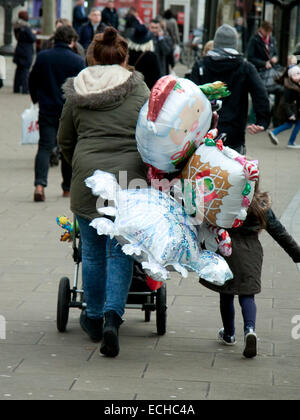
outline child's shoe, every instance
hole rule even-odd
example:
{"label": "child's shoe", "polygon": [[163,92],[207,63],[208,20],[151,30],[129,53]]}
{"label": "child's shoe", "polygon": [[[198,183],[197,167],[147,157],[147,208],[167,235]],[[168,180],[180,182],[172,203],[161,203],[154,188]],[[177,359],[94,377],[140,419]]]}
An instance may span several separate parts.
{"label": "child's shoe", "polygon": [[275,135],[270,129],[268,132],[268,134],[272,144],[277,145],[279,144],[278,138]]}
{"label": "child's shoe", "polygon": [[231,336],[224,334],[224,328],[221,328],[218,333],[218,339],[224,344],[228,346],[232,346],[236,344],[236,339],[234,335],[232,336]]}
{"label": "child's shoe", "polygon": [[251,327],[245,334],[245,345],[243,353],[243,356],[246,358],[252,358],[256,357],[257,353],[257,336],[253,329]]}
{"label": "child's shoe", "polygon": [[300,145],[294,144],[288,144],[287,147],[288,148],[296,149],[300,149]]}

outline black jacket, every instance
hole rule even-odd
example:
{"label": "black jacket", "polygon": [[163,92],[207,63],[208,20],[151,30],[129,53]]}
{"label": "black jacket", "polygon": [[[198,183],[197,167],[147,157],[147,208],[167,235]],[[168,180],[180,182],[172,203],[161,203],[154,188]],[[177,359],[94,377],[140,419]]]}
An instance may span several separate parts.
{"label": "black jacket", "polygon": [[135,67],[136,70],[143,74],[145,82],[150,90],[151,90],[155,83],[161,76],[160,68],[159,64],[158,59],[155,53],[150,51],[143,53],[141,51],[129,50],[129,56],[128,65]]}
{"label": "black jacket", "polygon": [[134,33],[135,29],[140,23],[138,19],[135,16],[131,15],[130,15],[125,17],[125,26],[123,36],[126,38],[130,38]]}
{"label": "black jacket", "polygon": [[[228,230],[232,241],[232,255],[225,258],[234,276],[233,280],[228,281],[224,286],[219,287],[200,279],[201,284],[210,289],[222,293],[240,295],[250,295],[260,293],[261,289],[261,277],[263,258],[263,250],[258,237],[258,231],[260,227],[258,220],[254,217],[248,216],[242,227]],[[267,223],[266,230],[272,237],[284,250],[292,259],[296,263],[300,263],[300,247],[277,218],[271,208],[267,213]]]}
{"label": "black jacket", "polygon": [[75,30],[76,30],[78,34],[82,25],[88,21],[88,17],[84,14],[82,12],[82,7],[80,6],[75,6],[73,10],[73,26]]}
{"label": "black jacket", "polygon": [[15,36],[17,40],[17,45],[14,53],[13,62],[18,66],[25,67],[29,69],[32,64],[34,53],[34,44],[36,41],[36,36],[32,31],[29,25],[16,24],[14,30]]}
{"label": "black jacket", "polygon": [[160,66],[161,76],[164,76],[168,74],[168,68],[167,57],[173,50],[173,45],[170,36],[166,35],[160,38],[156,36],[153,35],[153,40],[155,51],[155,55],[156,53]]}
{"label": "black jacket", "polygon": [[40,113],[50,115],[60,115],[64,104],[64,100],[61,87],[67,78],[76,76],[85,66],[84,60],[77,54],[72,51],[67,44],[61,43],[57,43],[53,49],[42,51],[37,55],[37,58],[29,77],[29,87],[30,93],[33,103],[39,103]]}
{"label": "black jacket", "polygon": [[86,50],[92,41],[96,33],[103,33],[107,25],[102,22],[99,24],[95,32],[91,22],[87,22],[89,23],[84,24],[80,29],[79,41],[82,46]]}
{"label": "black jacket", "polygon": [[250,40],[248,47],[248,60],[254,64],[258,71],[265,69],[266,62],[275,56],[277,56],[277,50],[275,42],[275,38],[271,37],[270,42],[270,49],[268,52],[263,41],[261,37],[256,33]]}
{"label": "black jacket", "polygon": [[119,18],[116,9],[111,10],[111,9],[107,7],[103,9],[102,14],[102,22],[106,24],[107,25],[112,26],[117,29],[118,29],[119,23]]}
{"label": "black jacket", "polygon": [[254,66],[246,61],[239,55],[234,58],[205,56],[203,60],[196,62],[189,78],[198,85],[218,81],[225,82],[231,95],[223,99],[223,106],[219,113],[219,120],[218,127],[219,131],[227,134],[226,146],[236,148],[245,144],[245,134],[248,117],[248,94],[250,93],[256,115],[256,123],[262,126],[266,129],[270,122],[270,115],[269,102],[266,90],[260,77]]}

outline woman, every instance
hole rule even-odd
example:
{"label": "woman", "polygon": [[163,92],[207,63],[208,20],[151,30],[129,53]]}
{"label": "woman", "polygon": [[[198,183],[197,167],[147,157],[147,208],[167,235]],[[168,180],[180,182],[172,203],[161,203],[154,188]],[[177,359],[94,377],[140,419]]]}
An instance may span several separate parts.
{"label": "woman", "polygon": [[31,28],[28,22],[29,18],[27,11],[20,11],[18,15],[18,21],[14,25],[14,30],[15,36],[17,40],[17,44],[14,55],[13,61],[17,66],[15,74],[13,92],[18,93],[28,94],[29,92],[28,84],[29,76],[29,71],[33,61],[34,51],[34,44],[36,41],[36,37]]}
{"label": "woman", "polygon": [[[86,311],[82,313],[80,321],[82,327],[93,341],[100,341],[103,336],[100,352],[106,356],[115,357],[119,354],[118,329],[121,324],[133,271],[133,259],[124,254],[115,239],[111,240],[106,236],[98,236],[96,230],[89,226],[90,221],[99,215],[96,209],[96,199],[85,185],[84,181],[98,169],[114,174],[118,177],[120,171],[126,172],[128,180],[146,178],[146,171],[137,151],[135,139],[135,129],[140,109],[148,98],[149,92],[140,73],[127,71],[128,44],[113,27],[107,27],[103,34],[97,34],[94,39],[94,53],[95,65],[85,69],[75,78],[68,80],[64,86],[66,101],[61,118],[58,139],[61,150],[67,161],[72,164],[73,175],[71,189],[71,208],[78,220],[82,239],[82,268],[83,284],[87,306]],[[103,329],[103,317],[105,322]]]}
{"label": "woman", "polygon": [[125,23],[124,34],[123,34],[126,39],[129,39],[133,34],[135,29],[138,25],[143,23],[141,19],[140,19],[136,9],[134,7],[130,7],[126,16],[125,17]]}
{"label": "woman", "polygon": [[150,32],[145,25],[138,25],[135,29],[133,34],[130,38],[128,42],[129,50],[129,57],[128,64],[134,67],[135,69],[143,74],[145,82],[150,90],[161,76],[160,67],[158,59],[154,51],[154,46],[151,33]]}

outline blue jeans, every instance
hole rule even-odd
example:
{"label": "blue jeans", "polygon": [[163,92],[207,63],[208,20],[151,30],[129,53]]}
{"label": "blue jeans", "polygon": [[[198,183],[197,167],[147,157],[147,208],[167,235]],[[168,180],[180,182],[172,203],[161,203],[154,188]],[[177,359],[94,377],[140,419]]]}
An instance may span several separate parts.
{"label": "blue jeans", "polygon": [[127,298],[131,283],[133,272],[133,258],[124,254],[116,239],[111,239],[106,235],[99,236],[94,228],[89,226],[89,221],[76,215],[79,224],[82,247],[82,275],[84,294],[87,307],[87,316],[91,319],[98,319],[103,318],[104,314],[111,310],[115,311],[121,318],[124,314]]}
{"label": "blue jeans", "polygon": [[[294,123],[290,121],[291,122],[287,122],[279,126],[272,130],[273,134],[276,135],[283,131],[285,131],[291,129]],[[299,120],[295,122],[295,126],[291,134],[290,138],[288,142],[289,145],[294,144],[295,141],[299,131],[300,131],[300,120]]]}
{"label": "blue jeans", "polygon": [[[235,335],[235,316],[234,299],[234,295],[220,293],[220,308],[224,329],[225,334],[231,336]],[[243,318],[244,322],[244,330],[245,334],[251,327],[255,332],[256,320],[256,307],[254,295],[239,295],[239,301],[242,311]]]}

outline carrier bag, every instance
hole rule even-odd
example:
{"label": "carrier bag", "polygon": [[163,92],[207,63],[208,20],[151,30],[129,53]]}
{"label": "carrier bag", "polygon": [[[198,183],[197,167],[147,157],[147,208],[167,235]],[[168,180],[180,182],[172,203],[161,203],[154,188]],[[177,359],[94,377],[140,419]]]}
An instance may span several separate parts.
{"label": "carrier bag", "polygon": [[276,65],[271,68],[259,72],[259,74],[269,94],[274,93],[278,90],[278,85],[276,81],[276,80],[282,73],[284,69],[280,65]]}
{"label": "carrier bag", "polygon": [[21,116],[22,120],[22,130],[21,143],[22,145],[29,144],[38,144],[39,140],[39,134],[38,115],[39,111],[38,106],[37,104],[31,104],[31,107],[25,110],[24,111]]}

